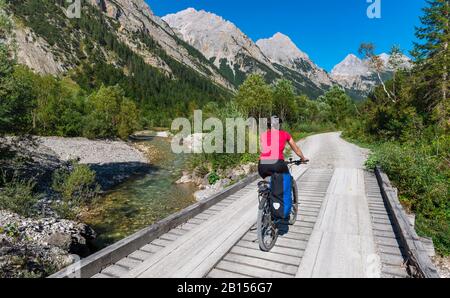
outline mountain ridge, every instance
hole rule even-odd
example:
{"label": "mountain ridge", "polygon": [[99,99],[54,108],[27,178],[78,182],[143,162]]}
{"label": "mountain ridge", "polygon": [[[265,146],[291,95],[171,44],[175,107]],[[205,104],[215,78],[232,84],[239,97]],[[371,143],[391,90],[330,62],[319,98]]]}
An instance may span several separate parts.
{"label": "mountain ridge", "polygon": [[[315,64],[288,36],[280,32],[275,33],[272,37],[260,39],[255,42],[231,22],[218,15],[206,11],[190,8],[160,18],[154,14],[149,5],[143,0],[87,0],[82,13],[90,19],[72,20],[58,16],[63,8],[46,0],[39,6],[40,0],[17,0],[18,6],[25,8],[26,12],[13,10],[23,24],[16,29],[19,61],[42,73],[58,74],[76,71],[89,60],[102,61],[113,72],[120,70],[126,76],[143,71],[129,65],[129,54],[124,55],[122,47],[129,49],[147,65],[157,70],[169,80],[179,80],[188,73],[192,83],[208,90],[212,90],[204,80],[233,93],[251,73],[262,74],[269,83],[284,78],[290,80],[298,91],[316,99],[334,85],[338,85],[342,87],[356,98],[361,98],[368,94],[379,81],[364,62],[353,54],[348,56],[329,73]],[[48,24],[42,26],[37,19],[32,17],[32,11],[38,8],[49,10]],[[386,64],[390,56],[382,53],[379,58]],[[92,24],[82,24],[85,22],[95,22],[101,28],[92,28]],[[63,27],[73,28],[72,32],[60,31]],[[142,96],[149,96],[144,92],[134,91]],[[109,82],[117,81],[108,77]],[[386,67],[386,73],[392,71]]]}
{"label": "mountain ridge", "polygon": [[163,16],[162,19],[186,42],[198,50],[217,67],[227,74],[228,79],[236,85],[238,85],[243,82],[243,74],[254,72],[265,74],[271,76],[281,75],[273,66],[268,59],[250,38],[231,22],[213,13],[208,12],[204,10],[197,10],[193,8],[188,8],[179,12]]}

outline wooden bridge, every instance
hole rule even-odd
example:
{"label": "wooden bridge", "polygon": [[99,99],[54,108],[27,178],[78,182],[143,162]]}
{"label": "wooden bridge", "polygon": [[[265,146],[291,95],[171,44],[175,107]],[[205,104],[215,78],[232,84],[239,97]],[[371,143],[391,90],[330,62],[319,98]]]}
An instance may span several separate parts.
{"label": "wooden bridge", "polygon": [[296,223],[280,235],[274,248],[268,253],[259,250],[255,226],[257,211],[257,176],[253,175],[207,200],[198,203],[101,251],[55,274],[50,277],[114,278],[125,277],[234,278],[353,277],[439,277],[429,258],[430,250],[426,240],[418,237],[412,225],[398,201],[395,189],[391,186],[387,176],[378,170],[374,173],[363,170],[363,163],[366,158],[366,151],[342,140],[337,132],[310,137],[300,143],[307,156],[311,158],[310,166],[293,168],[292,173],[299,186],[299,213]]}

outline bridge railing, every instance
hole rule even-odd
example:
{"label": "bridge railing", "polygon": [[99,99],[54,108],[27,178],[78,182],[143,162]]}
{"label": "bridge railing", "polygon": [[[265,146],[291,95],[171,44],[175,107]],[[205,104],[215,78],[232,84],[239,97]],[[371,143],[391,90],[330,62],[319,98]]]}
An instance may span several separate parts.
{"label": "bridge railing", "polygon": [[392,185],[387,175],[382,171],[380,167],[376,167],[375,172],[382,195],[387,207],[393,216],[392,223],[397,230],[399,231],[400,241],[407,254],[408,264],[412,277],[427,278],[440,278],[436,268],[431,261],[427,251],[419,236],[418,236],[398,198],[398,192]]}

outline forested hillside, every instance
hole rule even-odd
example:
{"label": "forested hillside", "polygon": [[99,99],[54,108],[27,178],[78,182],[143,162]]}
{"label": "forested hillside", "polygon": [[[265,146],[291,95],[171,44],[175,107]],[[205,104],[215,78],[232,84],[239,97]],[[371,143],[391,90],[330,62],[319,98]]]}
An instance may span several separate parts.
{"label": "forested hillside", "polygon": [[[7,1],[9,10],[14,16],[15,23],[18,27],[23,26],[31,28],[38,36],[43,38],[54,50],[54,54],[63,58],[69,71],[67,77],[75,81],[84,92],[90,93],[99,88],[102,84],[108,86],[119,85],[123,90],[125,95],[134,101],[138,106],[145,122],[155,124],[166,124],[169,118],[184,115],[195,107],[199,107],[212,100],[220,102],[228,98],[228,92],[194,70],[170,57],[145,31],[133,33],[132,40],[164,61],[171,70],[168,74],[148,64],[143,56],[134,51],[119,37],[118,32],[120,25],[118,21],[109,17],[97,8],[84,1],[80,19],[70,19],[65,16],[61,7],[66,1],[34,0]],[[189,48],[190,53],[199,57],[204,57],[189,45],[183,45]]]}

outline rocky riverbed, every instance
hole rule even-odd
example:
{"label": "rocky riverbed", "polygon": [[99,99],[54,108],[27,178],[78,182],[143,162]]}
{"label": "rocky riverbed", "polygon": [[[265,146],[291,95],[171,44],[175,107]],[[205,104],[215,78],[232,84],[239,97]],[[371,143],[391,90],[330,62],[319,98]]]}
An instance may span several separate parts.
{"label": "rocky riverbed", "polygon": [[79,259],[79,256],[83,257],[91,254],[89,244],[96,236],[94,231],[88,226],[84,224],[71,221],[52,218],[46,218],[32,219],[23,217],[8,211],[0,210],[0,278],[23,277],[42,277],[61,269]]}
{"label": "rocky riverbed", "polygon": [[83,138],[41,137],[37,139],[38,146],[36,150],[41,151],[49,149],[62,161],[78,160],[80,164],[88,164],[96,172],[97,180],[103,190],[107,190],[123,182],[132,176],[144,173],[149,169],[149,160],[145,153],[137,149],[132,144],[121,141],[101,140],[90,140]]}
{"label": "rocky riverbed", "polygon": [[96,234],[88,225],[74,221],[59,219],[51,209],[51,202],[59,199],[51,189],[53,171],[63,167],[68,167],[69,161],[76,160],[82,164],[86,164],[96,172],[96,178],[102,190],[106,191],[128,179],[132,176],[144,173],[150,169],[148,155],[131,144],[121,141],[91,140],[82,138],[38,137],[29,137],[24,139],[10,138],[0,138],[0,145],[8,144],[17,154],[10,160],[6,159],[0,164],[0,168],[14,174],[21,179],[32,179],[36,184],[36,190],[43,195],[36,207],[38,218],[26,218],[5,210],[0,210],[0,277],[42,277],[54,272],[91,253],[91,243],[95,240]]}

